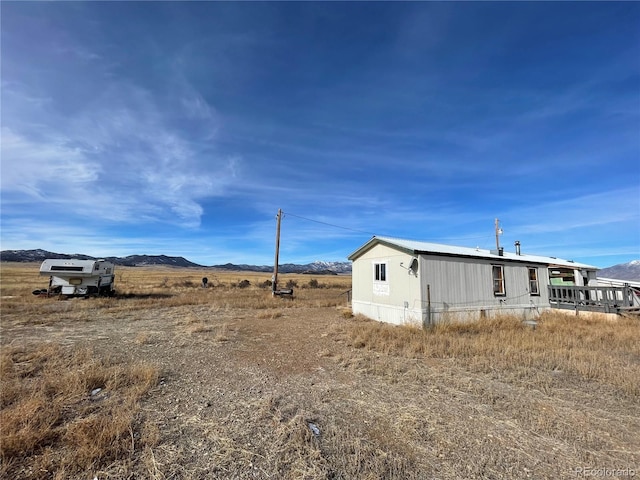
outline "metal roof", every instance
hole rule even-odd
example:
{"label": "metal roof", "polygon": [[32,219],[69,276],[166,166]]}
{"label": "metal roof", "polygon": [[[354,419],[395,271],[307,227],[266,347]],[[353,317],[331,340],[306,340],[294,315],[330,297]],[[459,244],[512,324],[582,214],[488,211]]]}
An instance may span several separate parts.
{"label": "metal roof", "polygon": [[381,237],[375,236],[348,257],[352,261],[370,248],[378,243],[404,250],[413,254],[430,254],[481,258],[497,260],[504,260],[528,263],[533,263],[591,270],[598,270],[598,267],[553,257],[524,254],[519,255],[515,253],[504,251],[502,256],[485,249],[454,246],[388,237]]}

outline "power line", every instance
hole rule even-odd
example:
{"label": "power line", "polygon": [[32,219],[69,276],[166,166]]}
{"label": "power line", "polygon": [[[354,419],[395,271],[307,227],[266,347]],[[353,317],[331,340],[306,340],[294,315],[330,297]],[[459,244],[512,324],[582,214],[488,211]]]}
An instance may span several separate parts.
{"label": "power line", "polygon": [[[294,214],[287,212],[283,212],[283,214],[312,222],[341,229],[363,234],[374,236],[378,236],[394,237],[394,235],[383,235],[361,230],[334,224],[313,219]],[[439,242],[448,241],[467,240],[481,239],[485,240],[492,237],[492,235],[485,235],[481,236],[467,237],[452,238],[454,237],[446,238],[439,238],[434,240]]]}
{"label": "power line", "polygon": [[377,234],[370,232],[364,231],[348,227],[346,227],[321,221],[308,218],[287,212],[283,212],[287,217],[287,215],[320,224],[333,227],[351,231],[368,235],[375,236]]}

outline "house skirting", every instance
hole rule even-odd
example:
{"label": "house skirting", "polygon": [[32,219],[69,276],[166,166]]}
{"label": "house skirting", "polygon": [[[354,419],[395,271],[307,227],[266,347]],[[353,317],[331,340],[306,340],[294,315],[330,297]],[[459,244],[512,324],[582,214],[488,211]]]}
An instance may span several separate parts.
{"label": "house skirting", "polygon": [[485,317],[493,317],[497,315],[513,315],[521,317],[525,320],[529,320],[538,316],[544,311],[551,307],[528,304],[513,305],[470,306],[460,307],[431,307],[430,313],[427,308],[414,309],[354,300],[352,304],[353,314],[361,314],[367,317],[378,321],[400,325],[407,324],[426,325],[452,321],[473,321]]}
{"label": "house skirting", "polygon": [[354,314],[360,314],[372,319],[383,322],[400,325],[407,324],[421,325],[424,312],[422,309],[414,309],[374,303],[352,300],[352,310]]}

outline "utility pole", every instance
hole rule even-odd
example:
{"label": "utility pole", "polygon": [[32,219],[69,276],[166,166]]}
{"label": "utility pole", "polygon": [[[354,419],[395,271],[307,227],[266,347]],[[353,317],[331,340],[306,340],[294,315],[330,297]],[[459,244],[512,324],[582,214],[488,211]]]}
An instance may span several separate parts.
{"label": "utility pole", "polygon": [[272,295],[275,296],[277,289],[277,278],[278,272],[279,254],[280,232],[281,221],[282,215],[282,211],[283,210],[279,209],[276,217],[277,221],[276,230],[275,260],[274,261],[274,272],[272,280]]}

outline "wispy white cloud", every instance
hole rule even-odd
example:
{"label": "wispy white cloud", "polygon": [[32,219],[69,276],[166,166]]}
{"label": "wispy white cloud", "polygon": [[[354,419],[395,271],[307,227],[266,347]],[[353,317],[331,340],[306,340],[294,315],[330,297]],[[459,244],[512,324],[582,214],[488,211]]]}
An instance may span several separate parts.
{"label": "wispy white cloud", "polygon": [[[638,200],[638,188],[624,188],[615,190],[574,195],[568,195],[564,199],[545,202],[534,206],[520,207],[516,209],[509,209],[507,217],[517,225],[518,231],[522,234],[529,234],[563,232],[589,227],[605,227],[615,224],[638,227],[640,219],[640,204]],[[636,234],[640,234],[636,227]]]}
{"label": "wispy white cloud", "polygon": [[71,190],[82,193],[85,185],[98,179],[102,167],[95,162],[86,161],[82,151],[78,148],[70,146],[67,137],[56,137],[57,132],[51,132],[51,137],[38,140],[31,140],[7,127],[3,127],[1,150],[3,161],[1,185],[4,192],[20,191],[33,196],[42,201],[55,201],[56,197]]}
{"label": "wispy white cloud", "polygon": [[52,100],[51,96],[42,94],[37,92],[27,92],[24,87],[20,83],[13,81],[8,81],[3,79],[1,82],[1,86],[3,94],[3,100],[6,106],[7,99],[11,99],[22,106],[22,108],[34,108],[39,110],[51,104]]}
{"label": "wispy white cloud", "polygon": [[[6,112],[2,133],[2,189],[4,193],[19,191],[32,197],[34,201],[47,203],[37,207],[46,209],[48,204],[91,215],[91,210],[86,208],[87,203],[101,205],[105,217],[120,221],[138,221],[140,217],[190,226],[198,226],[203,212],[200,199],[220,194],[234,179],[239,158],[220,155],[204,155],[201,144],[211,147],[217,124],[213,111],[195,91],[186,88],[177,94],[183,107],[185,116],[209,123],[202,137],[171,125],[181,113],[162,109],[164,99],[131,84],[119,82],[111,85],[70,119],[56,112],[44,111],[37,124],[21,122],[20,112]],[[10,98],[12,106],[19,106],[24,97],[22,93],[19,98]],[[4,95],[13,95],[11,90]]]}
{"label": "wispy white cloud", "polygon": [[70,55],[82,61],[89,62],[101,60],[102,56],[95,52],[81,45],[75,44],[72,45],[65,42],[65,44],[61,43],[52,45],[52,49],[53,53],[61,57],[65,57]]}

